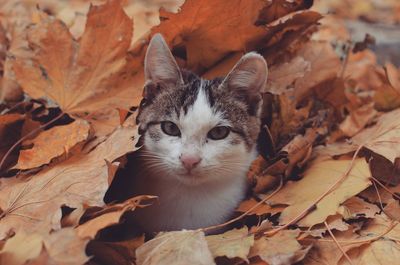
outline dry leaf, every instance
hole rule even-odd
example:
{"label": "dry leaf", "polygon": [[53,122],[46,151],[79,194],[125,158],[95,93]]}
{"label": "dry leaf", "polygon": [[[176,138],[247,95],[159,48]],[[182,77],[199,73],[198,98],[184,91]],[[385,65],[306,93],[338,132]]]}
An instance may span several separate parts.
{"label": "dry leaf", "polygon": [[[305,211],[336,182],[344,176],[351,164],[351,160],[329,160],[313,163],[306,171],[303,178],[296,182],[287,183],[275,196],[271,198],[270,203],[277,204],[288,204],[289,206],[282,213],[279,219],[281,224],[286,224]],[[367,164],[364,159],[356,159],[352,168],[347,176],[335,189],[316,204],[316,208],[297,223],[301,226],[309,227],[316,224],[324,222],[328,216],[336,214],[340,204],[363,190],[372,184],[369,182],[370,172]]]}
{"label": "dry leaf", "polygon": [[[33,98],[47,98],[57,103],[63,111],[75,117],[81,118],[92,121],[96,133],[102,135],[110,133],[114,127],[118,125],[117,107],[127,107],[139,102],[141,95],[141,91],[115,85],[124,74],[124,67],[126,59],[126,53],[130,44],[132,32],[132,21],[126,16],[118,0],[112,0],[101,6],[91,6],[89,12],[85,30],[79,42],[75,41],[66,27],[62,22],[51,17],[44,16],[39,23],[31,27],[28,33],[29,44],[32,49],[30,59],[17,58],[14,65],[14,70],[18,81],[26,92]],[[113,126],[100,130],[98,120],[105,122],[112,122]]]}
{"label": "dry leaf", "polygon": [[69,265],[84,264],[91,258],[86,255],[85,250],[87,244],[89,240],[88,238],[84,239],[78,237],[77,233],[74,228],[64,228],[60,230],[55,231],[48,236],[44,239],[44,243],[46,250],[53,261],[60,265]]}
{"label": "dry leaf", "polygon": [[367,124],[371,122],[373,118],[377,115],[377,111],[374,109],[373,104],[367,104],[351,112],[346,118],[339,126],[340,130],[344,133],[345,136],[351,137],[353,136],[362,130]]}
{"label": "dry leaf", "polygon": [[[274,214],[278,213],[283,211],[285,207],[283,206],[276,206],[272,207],[267,204],[264,203],[259,206],[247,214],[250,215],[254,215],[261,216],[269,213]],[[235,211],[243,213],[248,211],[249,210],[259,202],[252,198],[241,202],[241,203]]]}
{"label": "dry leaf", "polygon": [[270,265],[290,265],[303,260],[305,256],[311,247],[305,247],[299,244],[296,239],[300,232],[299,230],[285,230],[279,232],[271,237],[263,237],[259,239],[255,240],[253,247],[251,248],[249,256],[252,257],[259,256],[262,260],[266,262]]}
{"label": "dry leaf", "polygon": [[[348,261],[343,258],[343,254],[334,241],[329,235],[322,240],[312,240],[313,244],[313,247],[305,259],[304,262],[305,265],[311,265],[330,264],[334,265],[338,264],[341,259]],[[368,242],[352,244],[344,242],[358,240],[360,236],[352,232],[352,228],[348,230],[343,232],[335,232],[334,234],[335,238],[339,241],[341,246],[346,252],[354,248],[358,248],[364,244],[368,244]],[[348,264],[347,262],[343,264]]]}
{"label": "dry leaf", "polygon": [[32,260],[38,257],[42,250],[43,246],[42,236],[38,234],[31,234],[17,233],[15,236],[7,240],[2,250],[0,250],[0,264],[15,265],[21,265],[26,263],[27,261]]}
{"label": "dry leaf", "polygon": [[137,264],[140,265],[167,265],[171,264],[180,265],[185,265],[189,264],[198,265],[208,265],[215,264],[211,253],[209,249],[203,232],[199,231],[188,231],[185,230],[181,231],[162,233],[155,238],[145,243],[136,250]]}
{"label": "dry leaf", "polygon": [[152,203],[158,197],[154,196],[142,195],[129,199],[122,203],[114,204],[109,206],[105,206],[104,209],[97,211],[92,219],[80,225],[76,228],[77,234],[82,238],[94,238],[98,231],[106,227],[114,225],[119,223],[121,217],[125,212],[134,210],[137,208],[142,208],[151,205]]}
{"label": "dry leaf", "polygon": [[64,154],[68,155],[72,148],[86,140],[89,136],[90,125],[85,121],[79,119],[67,125],[54,127],[48,130],[43,132],[38,136],[32,140],[23,143],[27,145],[33,144],[32,148],[22,150],[20,153],[17,165],[13,168],[22,169],[29,169],[41,166],[50,163],[51,160]]}
{"label": "dry leaf", "polygon": [[281,94],[288,88],[293,86],[295,81],[299,78],[302,78],[307,72],[311,70],[311,63],[300,56],[296,56],[291,61],[281,64],[277,66],[273,66],[269,69],[269,73],[267,85],[268,91],[275,94]]}
{"label": "dry leaf", "polygon": [[398,117],[400,116],[400,110],[395,110],[384,114],[380,117],[375,125],[371,127],[364,130],[352,138],[352,142],[357,145],[362,145],[370,150],[387,158],[393,163],[397,157],[400,157],[400,148],[393,148],[400,143],[400,121]]}
{"label": "dry leaf", "polygon": [[344,219],[348,220],[349,219],[355,219],[359,217],[372,218],[374,218],[376,214],[380,212],[380,209],[374,204],[369,203],[358,197],[353,197],[345,201],[340,207],[339,206],[338,213],[342,215]]}
{"label": "dry leaf", "polygon": [[247,256],[248,256],[250,249],[254,242],[254,235],[248,235],[248,229],[245,225],[242,229],[234,229],[226,232],[222,234],[216,235],[207,236],[206,239],[209,248],[214,258],[219,257],[225,256],[228,258],[232,259],[236,257],[240,258],[248,262]]}
{"label": "dry leaf", "polygon": [[35,231],[42,232],[47,232],[54,228],[58,229],[61,212],[60,207],[64,205],[74,208],[84,204],[102,206],[104,195],[108,187],[108,169],[105,160],[112,161],[129,152],[136,150],[135,145],[138,139],[138,132],[134,121],[135,117],[131,116],[122,127],[118,128],[107,140],[99,145],[91,152],[87,154],[82,153],[52,167],[42,171],[26,181],[14,178],[0,179],[0,208],[3,212],[0,229],[0,236],[1,240],[11,230],[31,233]]}
{"label": "dry leaf", "polygon": [[[19,140],[24,122],[25,118],[23,115],[17,114],[6,114],[4,115],[0,115],[0,160],[4,159],[4,155],[8,152],[10,147]],[[3,169],[16,162],[17,158],[17,154],[13,153],[5,162],[4,168],[0,168],[0,173],[2,169]]]}

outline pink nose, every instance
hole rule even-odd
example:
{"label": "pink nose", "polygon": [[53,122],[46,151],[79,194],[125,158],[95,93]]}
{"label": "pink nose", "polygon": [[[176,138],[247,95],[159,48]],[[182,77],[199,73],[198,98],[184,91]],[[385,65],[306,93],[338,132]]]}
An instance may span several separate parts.
{"label": "pink nose", "polygon": [[201,162],[201,158],[197,155],[181,155],[180,159],[184,167],[189,171],[195,167]]}

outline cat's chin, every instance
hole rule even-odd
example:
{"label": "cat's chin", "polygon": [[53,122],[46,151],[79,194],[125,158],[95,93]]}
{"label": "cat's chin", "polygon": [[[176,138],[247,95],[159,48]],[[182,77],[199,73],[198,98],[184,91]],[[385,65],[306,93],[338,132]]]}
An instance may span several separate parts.
{"label": "cat's chin", "polygon": [[200,174],[202,173],[197,171],[195,172],[191,172],[183,171],[176,174],[176,176],[177,180],[183,184],[189,186],[194,186],[203,184],[207,182],[210,182],[210,177],[205,174]]}

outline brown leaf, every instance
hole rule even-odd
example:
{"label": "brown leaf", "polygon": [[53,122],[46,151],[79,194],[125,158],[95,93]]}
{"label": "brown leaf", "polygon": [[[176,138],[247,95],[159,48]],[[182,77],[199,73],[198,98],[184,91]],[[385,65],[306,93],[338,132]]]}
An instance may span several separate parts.
{"label": "brown leaf", "polygon": [[0,250],[0,264],[16,265],[20,265],[24,264],[28,261],[37,258],[41,252],[43,247],[43,239],[41,235],[37,234],[29,234],[29,235],[22,233],[17,233],[15,236],[7,240],[2,250]]}
{"label": "brown leaf", "polygon": [[[0,160],[2,160],[4,156],[9,150],[11,146],[19,140],[24,122],[25,118],[23,115],[17,114],[6,114],[4,115],[0,115]],[[5,162],[5,166],[2,168],[8,168],[8,166],[16,162],[18,156],[14,151]]]}
{"label": "brown leaf", "polygon": [[283,230],[271,237],[263,237],[259,239],[255,240],[254,245],[250,251],[249,257],[253,257],[258,256],[267,263],[271,265],[290,265],[303,260],[305,256],[311,247],[305,247],[299,244],[296,239],[300,232],[299,230]]}
{"label": "brown leaf", "polygon": [[[118,123],[117,107],[127,107],[139,102],[141,95],[141,91],[115,85],[124,74],[124,69],[126,53],[129,47],[132,33],[132,22],[126,15],[117,0],[112,0],[101,6],[91,6],[89,12],[85,30],[79,42],[75,41],[64,24],[60,21],[53,18],[44,16],[38,24],[31,27],[28,33],[28,38],[31,48],[31,59],[17,58],[14,65],[14,70],[18,81],[26,93],[35,98],[45,97],[57,103],[63,111],[73,116],[92,121],[94,125],[94,129],[104,135],[110,132]],[[109,126],[108,130],[98,130],[96,125],[93,121],[99,119],[104,122],[111,121],[114,126]]]}
{"label": "brown leaf", "polygon": [[242,229],[234,229],[226,232],[222,234],[216,235],[207,236],[206,239],[209,248],[214,258],[219,257],[225,256],[231,259],[238,257],[248,262],[247,255],[249,254],[250,248],[254,242],[254,235],[248,235],[248,229],[245,225]]}
{"label": "brown leaf", "polygon": [[135,238],[123,241],[114,242],[110,242],[92,241],[88,244],[87,249],[89,254],[94,256],[94,260],[102,264],[110,264],[127,265],[131,265],[135,257],[135,250],[140,246],[144,244],[144,236],[140,236]]}
{"label": "brown leaf", "polygon": [[[282,213],[279,219],[280,223],[286,224],[307,209],[337,181],[344,176],[350,165],[351,160],[329,160],[325,161],[317,161],[311,164],[304,174],[303,178],[296,182],[288,182],[270,201],[271,203],[286,204],[290,204]],[[298,222],[299,225],[309,227],[325,221],[328,216],[336,214],[340,204],[365,189],[371,184],[369,180],[370,176],[370,172],[367,164],[364,159],[356,159],[352,168],[347,177],[330,193],[324,197],[321,201],[316,204],[316,208]]]}
{"label": "brown leaf", "polygon": [[344,219],[348,220],[349,219],[355,219],[359,217],[372,218],[374,218],[376,214],[380,212],[380,209],[374,204],[369,203],[358,197],[352,197],[346,201],[339,207],[338,212],[342,215]]}
{"label": "brown leaf", "polygon": [[86,255],[85,250],[87,244],[89,240],[88,238],[84,239],[78,237],[77,232],[72,228],[64,228],[60,230],[55,231],[48,236],[44,238],[44,243],[46,250],[49,254],[50,258],[56,262],[56,264],[65,265],[85,264],[90,258]]}
{"label": "brown leaf", "polygon": [[352,138],[352,142],[356,145],[362,145],[374,152],[383,156],[390,160],[393,164],[397,157],[400,157],[400,119],[399,121],[400,110],[395,110],[388,113],[383,114],[377,121],[375,125],[362,131],[358,134]]}
{"label": "brown leaf", "polygon": [[104,208],[96,212],[94,217],[90,220],[78,226],[76,229],[78,236],[82,238],[94,238],[98,231],[102,229],[119,223],[121,217],[125,212],[129,211],[133,211],[137,208],[142,208],[151,205],[152,203],[158,197],[154,196],[142,195],[129,199],[122,203],[114,204],[105,206]]}
{"label": "brown leaf", "polygon": [[299,52],[298,51],[298,56],[302,56],[304,60],[309,62],[311,65],[310,71],[307,71],[303,77],[297,79],[295,83],[295,96],[296,102],[300,102],[302,100],[311,93],[311,89],[324,81],[333,79],[337,77],[340,67],[340,62],[339,58],[335,53],[331,45],[327,42],[310,42],[303,46]]}
{"label": "brown leaf", "polygon": [[295,56],[291,61],[283,63],[277,66],[273,66],[269,69],[269,73],[267,85],[268,91],[275,94],[282,94],[288,88],[293,85],[296,80],[303,77],[307,72],[311,70],[311,63],[300,56]]}
{"label": "brown leaf", "polygon": [[190,264],[197,265],[208,265],[215,264],[214,260],[210,251],[208,248],[204,233],[200,231],[188,231],[185,230],[181,231],[162,233],[155,238],[145,243],[136,250],[137,264],[140,265],[165,265],[169,264],[184,265]]}
{"label": "brown leaf", "polygon": [[73,148],[84,141],[89,137],[89,133],[90,125],[85,121],[79,119],[67,125],[54,127],[48,130],[43,132],[38,136],[32,140],[24,142],[24,145],[29,145],[33,144],[32,148],[21,150],[17,165],[13,168],[22,169],[29,169],[38,167],[50,163],[52,159],[59,157],[64,154],[68,155],[72,148]]}
{"label": "brown leaf", "polygon": [[135,145],[138,139],[138,134],[135,122],[135,117],[131,116],[122,127],[118,128],[108,139],[99,145],[91,153],[82,153],[52,167],[42,171],[27,180],[21,180],[17,178],[0,179],[0,208],[3,212],[1,217],[0,238],[4,238],[9,230],[29,232],[48,232],[52,228],[58,229],[61,213],[60,208],[63,204],[75,209],[83,204],[102,206],[104,195],[108,187],[108,169],[105,160],[112,161],[127,153],[136,150]]}
{"label": "brown leaf", "polygon": [[365,126],[371,122],[373,118],[377,115],[377,111],[374,108],[373,103],[359,107],[358,109],[357,109],[351,112],[339,126],[340,130],[344,133],[345,136],[351,137],[353,136],[362,130]]}
{"label": "brown leaf", "polygon": [[[274,214],[278,213],[283,211],[285,207],[283,206],[276,206],[272,207],[267,204],[264,203],[259,206],[250,212],[248,215],[254,215],[261,216],[269,213]],[[243,213],[248,211],[249,210],[258,203],[255,199],[251,198],[242,202],[241,203],[235,211]]]}
{"label": "brown leaf", "polygon": [[[332,238],[328,235],[322,240],[313,240],[313,247],[309,253],[304,260],[304,264],[309,265],[332,264],[339,264],[340,260],[348,261],[344,257],[342,252]],[[353,241],[359,239],[360,236],[355,233],[354,234],[352,229],[348,229],[347,231],[334,233],[335,238],[339,241],[341,246],[346,252],[354,248],[358,248],[364,244],[368,244],[368,242],[351,244],[345,241]],[[348,264],[347,262],[343,264]]]}

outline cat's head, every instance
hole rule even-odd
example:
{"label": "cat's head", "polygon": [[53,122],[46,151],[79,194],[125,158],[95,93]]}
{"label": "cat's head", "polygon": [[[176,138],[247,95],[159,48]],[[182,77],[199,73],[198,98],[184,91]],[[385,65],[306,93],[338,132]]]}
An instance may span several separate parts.
{"label": "cat's head", "polygon": [[212,80],[205,80],[188,71],[181,70],[178,66],[166,43],[160,34],[156,34],[150,42],[145,59],[145,76],[144,101],[138,118],[144,139],[142,154],[151,169],[161,177],[177,179],[188,185],[194,185],[207,182],[233,178],[243,177],[256,153],[256,143],[260,127],[260,111],[262,102],[260,92],[266,83],[267,75],[267,65],[263,57],[255,53],[249,53],[243,56],[225,78],[219,78]]}

